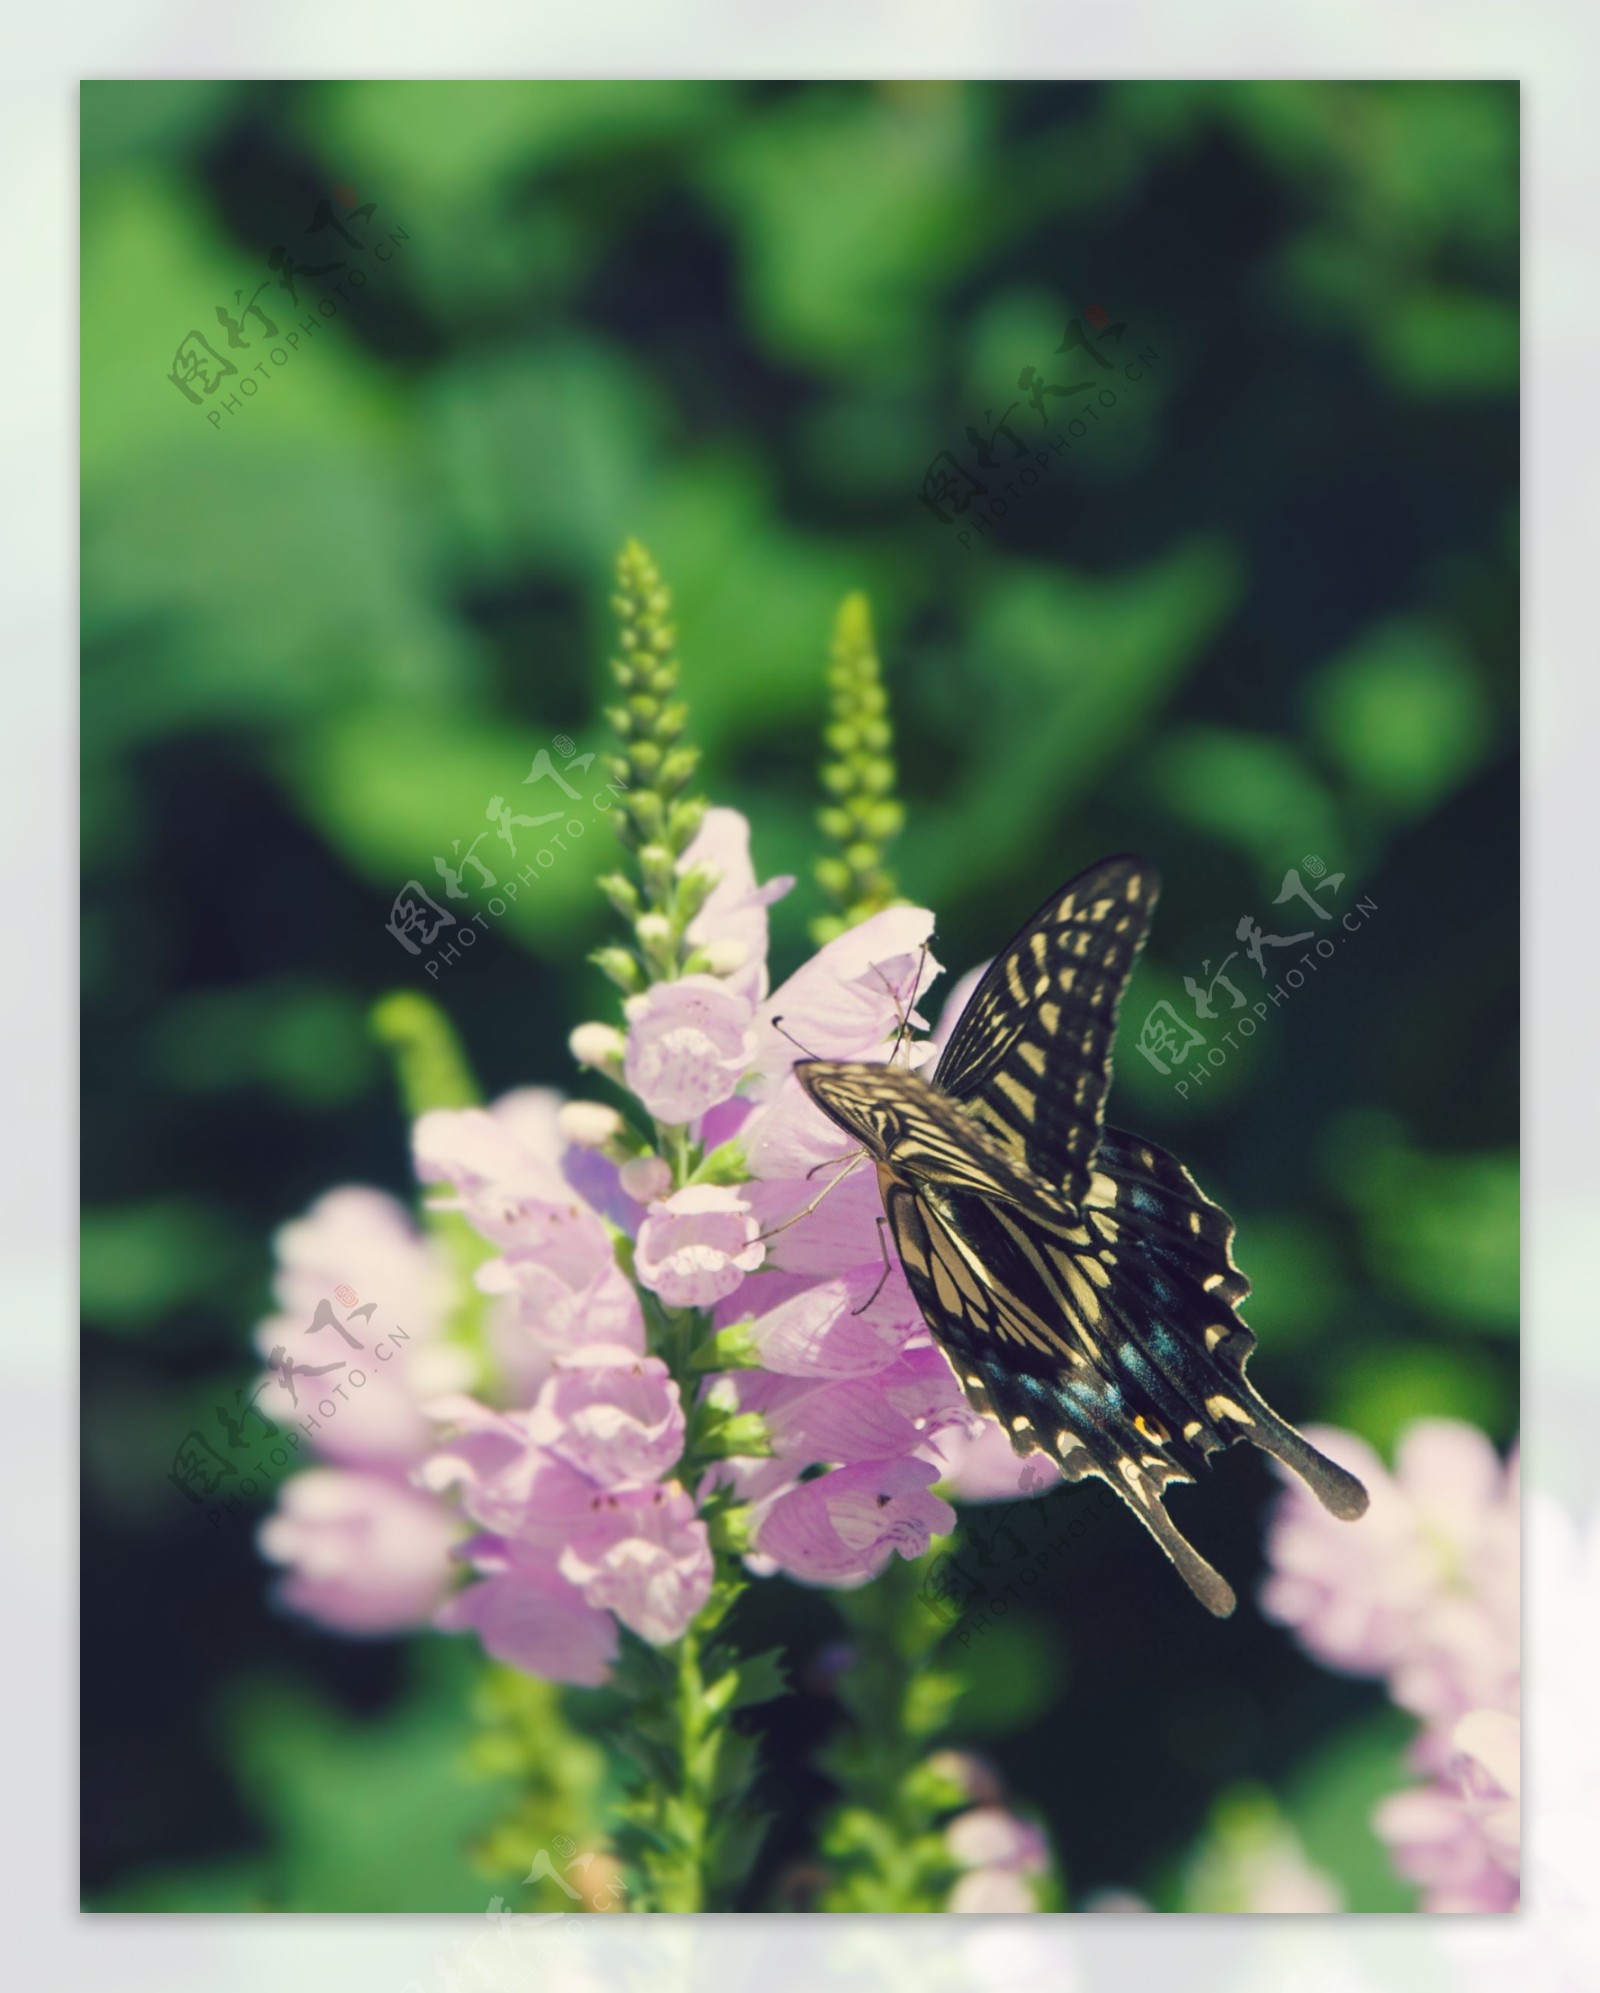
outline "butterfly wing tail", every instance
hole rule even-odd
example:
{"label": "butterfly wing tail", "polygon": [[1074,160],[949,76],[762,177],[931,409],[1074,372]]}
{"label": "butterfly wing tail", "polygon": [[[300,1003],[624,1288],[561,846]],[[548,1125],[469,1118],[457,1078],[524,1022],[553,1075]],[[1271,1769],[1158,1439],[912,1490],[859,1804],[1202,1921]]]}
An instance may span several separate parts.
{"label": "butterfly wing tail", "polygon": [[1162,1481],[1132,1463],[1128,1455],[1101,1457],[1101,1450],[1087,1436],[1072,1440],[1062,1433],[1053,1452],[1069,1481],[1095,1476],[1104,1480],[1122,1499],[1155,1540],[1201,1604],[1218,1618],[1231,1617],[1237,1604],[1235,1593],[1221,1575],[1205,1561],[1175,1526],[1164,1504],[1163,1491],[1169,1480],[1189,1481],[1188,1474],[1170,1474]]}
{"label": "butterfly wing tail", "polygon": [[1253,1388],[1247,1385],[1248,1411],[1229,1400],[1217,1399],[1211,1403],[1239,1428],[1241,1435],[1272,1456],[1304,1481],[1326,1510],[1340,1520],[1356,1520],[1367,1511],[1370,1496],[1361,1481],[1315,1448],[1294,1428],[1273,1411]]}
{"label": "butterfly wing tail", "polygon": [[1216,1617],[1228,1618],[1236,1608],[1236,1596],[1226,1580],[1199,1554],[1177,1529],[1166,1509],[1159,1491],[1146,1479],[1142,1488],[1137,1492],[1130,1486],[1128,1505],[1158,1543],[1196,1598]]}

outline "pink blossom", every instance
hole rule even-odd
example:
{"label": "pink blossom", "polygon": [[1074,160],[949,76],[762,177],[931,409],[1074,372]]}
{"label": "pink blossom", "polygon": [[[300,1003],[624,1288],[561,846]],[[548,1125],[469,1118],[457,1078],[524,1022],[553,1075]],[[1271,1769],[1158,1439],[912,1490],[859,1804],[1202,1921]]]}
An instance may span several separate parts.
{"label": "pink blossom", "polygon": [[[757,1029],[756,1067],[769,1085],[786,1076],[796,1056],[796,1041],[813,1057],[857,1061],[885,1056],[906,1013],[914,1013],[917,1000],[941,969],[925,946],[933,931],[933,915],[925,909],[893,907],[875,915],[822,948],[765,1002]],[[776,1017],[790,1036],[784,1038],[771,1021]]]}
{"label": "pink blossom", "polygon": [[1267,1544],[1273,1571],[1262,1591],[1262,1606],[1267,1615],[1294,1627],[1302,1644],[1323,1664],[1349,1672],[1387,1675],[1392,1696],[1442,1738],[1457,1719],[1475,1707],[1515,1710],[1520,1676],[1517,1471],[1515,1460],[1503,1467],[1483,1434],[1460,1421],[1432,1420],[1416,1423],[1402,1436],[1392,1477],[1363,1441],[1325,1428],[1307,1436],[1364,1481],[1372,1494],[1369,1512],[1354,1525],[1336,1524],[1296,1481],[1279,1497]]}
{"label": "pink blossom", "polygon": [[949,1911],[958,1914],[1030,1914],[1038,1909],[1038,1902],[1026,1876],[1019,1871],[999,1868],[981,1868],[960,1876],[952,1889],[946,1906]]}
{"label": "pink blossom", "polygon": [[958,1503],[978,1503],[1022,1499],[1050,1494],[1064,1483],[1058,1464],[1039,1452],[1019,1458],[998,1420],[973,1418],[941,1427],[919,1451],[940,1468],[940,1482]]}
{"label": "pink blossom", "polygon": [[1050,1850],[1041,1829],[999,1805],[977,1806],[957,1815],[945,1829],[945,1840],[952,1858],[965,1868],[1002,1867],[1039,1875],[1048,1871]]}
{"label": "pink blossom", "polygon": [[710,975],[689,975],[668,983],[658,983],[625,1005],[629,1027],[624,1066],[629,1087],[656,1121],[671,1125],[688,1124],[733,1094],[751,1062],[753,1013],[749,998]]}
{"label": "pink blossom", "polygon": [[[886,1275],[879,1221],[883,1206],[873,1171],[858,1162],[856,1168],[825,1170],[813,1178],[754,1181],[743,1186],[747,1203],[771,1241],[770,1264],[776,1269],[823,1277],[871,1271],[867,1294],[881,1279],[884,1283],[873,1312],[886,1319],[922,1320],[897,1259],[893,1255]],[[831,1161],[837,1165],[841,1159],[836,1145]],[[760,1168],[756,1155],[751,1156],[752,1167]]]}
{"label": "pink blossom", "polygon": [[957,1914],[1028,1913],[1039,1907],[1027,1878],[1047,1874],[1050,1863],[1048,1844],[1040,1828],[997,1804],[979,1805],[957,1815],[945,1828],[945,1842],[951,1858],[968,1872],[957,1880],[946,1906]]}
{"label": "pink blossom", "polygon": [[596,1345],[585,1350],[580,1361],[564,1363],[544,1384],[528,1421],[531,1438],[603,1487],[612,1488],[625,1482],[658,1479],[675,1467],[684,1447],[685,1425],[678,1388],[661,1358],[640,1356],[626,1346]]}
{"label": "pink blossom", "polygon": [[376,1474],[317,1468],[294,1475],[279,1490],[277,1510],[259,1527],[258,1543],[264,1557],[289,1568],[277,1591],[283,1604],[341,1632],[362,1635],[392,1634],[426,1624],[448,1588],[452,1573],[450,1552],[460,1532],[452,1518],[434,1500]]}
{"label": "pink blossom", "polygon": [[[273,1287],[280,1311],[260,1324],[254,1340],[271,1367],[256,1402],[273,1421],[295,1425],[332,1396],[336,1410],[320,1418],[309,1436],[316,1453],[343,1465],[397,1471],[422,1458],[432,1443],[432,1428],[420,1408],[425,1399],[469,1384],[473,1365],[464,1350],[444,1338],[456,1282],[448,1258],[417,1231],[399,1202],[375,1190],[350,1185],[324,1194],[304,1216],[282,1227],[276,1241],[278,1265]],[[326,1300],[360,1349],[327,1327],[308,1340],[308,1330]],[[367,1302],[377,1304],[371,1318],[351,1317],[351,1310]],[[359,1297],[348,1304],[335,1298],[341,1288]],[[397,1326],[405,1339],[382,1333]]]}
{"label": "pink blossom", "polygon": [[574,1465],[544,1450],[533,1438],[534,1412],[526,1410],[497,1411],[466,1397],[438,1401],[431,1409],[451,1433],[416,1473],[417,1484],[437,1494],[454,1496],[463,1513],[491,1533],[515,1542],[522,1562],[540,1561],[553,1572],[563,1549],[590,1512],[600,1488]]}
{"label": "pink blossom", "polygon": [[709,1307],[733,1291],[748,1272],[760,1265],[766,1251],[758,1236],[758,1226],[739,1190],[709,1185],[692,1185],[651,1206],[637,1239],[635,1265],[638,1279],[670,1307]]}
{"label": "pink blossom", "polygon": [[776,1455],[800,1464],[882,1462],[913,1453],[933,1430],[967,1417],[963,1397],[945,1358],[936,1350],[927,1347],[901,1352],[887,1365],[869,1376],[810,1380],[774,1376],[761,1371],[736,1372],[725,1381],[740,1410],[759,1412],[767,1423]]}
{"label": "pink blossom", "polygon": [[425,1184],[449,1184],[458,1194],[456,1203],[487,1236],[496,1236],[515,1221],[515,1205],[525,1195],[544,1202],[560,1196],[566,1187],[562,1173],[563,1142],[558,1128],[562,1097],[546,1089],[524,1089],[505,1097],[492,1108],[440,1109],[423,1114],[413,1127],[413,1160],[419,1180]]}
{"label": "pink blossom", "polygon": [[643,1639],[660,1646],[679,1639],[708,1599],[715,1569],[705,1524],[697,1518],[693,1501],[678,1483],[616,1491],[592,1502],[588,1518],[560,1559],[560,1571],[591,1606],[606,1608]]}
{"label": "pink blossom", "polygon": [[443,1631],[475,1631],[488,1653],[505,1664],[544,1679],[579,1686],[597,1686],[606,1679],[619,1647],[616,1624],[609,1613],[587,1603],[577,1590],[538,1557],[528,1558],[517,1545],[489,1537],[469,1545],[480,1579],[448,1601],[436,1614],[435,1623]]}
{"label": "pink blossom", "polygon": [[776,1499],[762,1517],[754,1533],[754,1548],[796,1578],[812,1583],[851,1588],[877,1575],[895,1552],[910,1560],[926,1552],[931,1536],[949,1534],[956,1520],[949,1505],[928,1491],[937,1471],[925,1461],[903,1458],[845,1466],[796,1486]]}
{"label": "pink blossom", "polygon": [[768,906],[788,892],[795,882],[792,877],[776,878],[758,887],[750,855],[749,821],[732,809],[712,808],[706,811],[700,830],[677,864],[680,875],[701,867],[717,874],[717,882],[686,933],[692,946],[719,954],[728,961],[737,950],[743,958],[725,974],[728,986],[756,1004],[767,992]]}
{"label": "pink blossom", "polygon": [[415,1132],[418,1171],[424,1180],[451,1184],[465,1218],[503,1254],[478,1270],[477,1285],[498,1302],[491,1325],[491,1345],[513,1401],[527,1403],[558,1358],[592,1342],[624,1344],[642,1355],[646,1338],[637,1295],[617,1264],[611,1231],[592,1204],[566,1178],[599,1172],[598,1195],[608,1188],[619,1197],[614,1166],[586,1151],[561,1150],[555,1099],[531,1091],[507,1097],[491,1110],[440,1111],[421,1117]]}
{"label": "pink blossom", "polygon": [[1451,1735],[1455,1754],[1446,1772],[1427,1787],[1412,1788],[1389,1797],[1375,1810],[1374,1827],[1389,1847],[1398,1874],[1423,1886],[1422,1909],[1437,1912],[1505,1911],[1516,1907],[1519,1895],[1520,1843],[1520,1723],[1499,1711],[1476,1711],[1459,1721]]}
{"label": "pink blossom", "polygon": [[887,1369],[921,1320],[908,1294],[872,1297],[882,1281],[882,1268],[863,1267],[828,1278],[765,1272],[720,1306],[719,1325],[726,1326],[739,1319],[747,1305],[760,1309],[748,1321],[748,1338],[765,1371],[802,1378],[865,1376]]}

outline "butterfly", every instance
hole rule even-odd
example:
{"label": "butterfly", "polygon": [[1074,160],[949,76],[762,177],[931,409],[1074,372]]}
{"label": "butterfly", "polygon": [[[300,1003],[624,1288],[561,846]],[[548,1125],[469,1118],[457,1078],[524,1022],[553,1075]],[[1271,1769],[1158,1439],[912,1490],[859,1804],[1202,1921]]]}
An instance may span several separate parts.
{"label": "butterfly", "polygon": [[930,1079],[894,1065],[804,1059],[793,1070],[810,1098],[873,1159],[888,1228],[921,1313],[976,1412],[999,1420],[1018,1454],[1046,1453],[1071,1481],[1097,1475],[1123,1498],[1205,1606],[1220,1618],[1234,1611],[1235,1593],[1174,1526],[1163,1502],[1169,1485],[1194,1481],[1211,1453],[1246,1439],[1298,1473],[1332,1515],[1352,1520],[1366,1511],[1368,1494],[1357,1479],[1315,1449],[1264,1402],[1244,1373],[1257,1340],[1238,1315],[1251,1286],[1232,1259],[1233,1223],[1174,1158],[1152,1143],[1103,1124],[1118,1004],[1148,931],[1160,883],[1148,862],[1122,855],[1096,863],[1050,896],[990,965],[959,1019]]}

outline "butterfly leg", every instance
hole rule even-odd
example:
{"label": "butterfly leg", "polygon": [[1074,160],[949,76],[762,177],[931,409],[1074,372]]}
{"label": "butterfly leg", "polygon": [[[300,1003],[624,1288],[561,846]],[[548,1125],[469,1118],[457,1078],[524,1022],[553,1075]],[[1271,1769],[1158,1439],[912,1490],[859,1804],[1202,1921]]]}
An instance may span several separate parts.
{"label": "butterfly leg", "polygon": [[897,1033],[889,1055],[888,1064],[893,1065],[908,1034],[921,986],[929,945],[926,940],[922,945],[917,968],[912,984],[911,1000],[903,1004],[900,994],[889,982],[880,965],[873,964],[872,969],[894,1005],[897,1013]]}
{"label": "butterfly leg", "polygon": [[777,1225],[758,1235],[759,1241],[763,1243],[775,1237],[816,1210],[832,1190],[867,1159],[864,1151],[858,1151],[853,1160],[832,1179],[812,1202]]}
{"label": "butterfly leg", "polygon": [[853,1316],[863,1315],[876,1300],[892,1270],[885,1236],[888,1220],[881,1214],[876,1220],[878,1242],[883,1261],[883,1272],[871,1293],[860,1307],[851,1311]]}

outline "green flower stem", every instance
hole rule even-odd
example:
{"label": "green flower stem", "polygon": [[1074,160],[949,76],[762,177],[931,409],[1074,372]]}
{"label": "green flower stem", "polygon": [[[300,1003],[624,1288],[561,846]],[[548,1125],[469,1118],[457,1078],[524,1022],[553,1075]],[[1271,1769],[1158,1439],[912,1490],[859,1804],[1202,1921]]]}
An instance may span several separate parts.
{"label": "green flower stem", "polygon": [[957,1873],[937,1824],[939,1815],[963,1804],[963,1794],[926,1762],[931,1744],[946,1725],[965,1684],[956,1671],[936,1665],[934,1652],[944,1629],[918,1593],[935,1552],[911,1565],[896,1558],[877,1581],[838,1599],[856,1656],[840,1678],[839,1694],[851,1720],[822,1755],[822,1765],[842,1788],[842,1799],[822,1831],[821,1847],[833,1878],[819,1905],[827,1911],[917,1912],[942,1910]]}
{"label": "green flower stem", "polygon": [[835,911],[812,922],[812,939],[824,944],[893,902],[897,887],[883,851],[903,826],[903,809],[893,796],[896,778],[887,700],[866,596],[858,592],[847,596],[838,610],[828,667],[829,719],[824,735],[826,754],[821,770],[822,785],[830,800],[819,813],[818,824],[837,851],[816,861],[816,878]]}
{"label": "green flower stem", "polygon": [[[539,1852],[560,1837],[585,1853],[602,1854],[604,1842],[599,1824],[601,1795],[605,1776],[605,1752],[597,1742],[573,1729],[565,1717],[563,1692],[555,1685],[494,1662],[486,1662],[471,1701],[478,1728],[468,1752],[468,1766],[480,1778],[514,1780],[517,1794],[509,1810],[471,1850],[478,1867],[495,1884],[524,1876]],[[603,1881],[589,1866],[582,1871],[586,1896],[598,1893],[587,1886]]]}
{"label": "green flower stem", "polygon": [[[729,1724],[734,1710],[784,1690],[775,1656],[743,1657],[725,1631],[728,1616],[750,1582],[742,1564],[741,1512],[727,1489],[699,1502],[713,1552],[713,1585],[706,1605],[674,1646],[660,1651],[626,1632],[612,1684],[627,1704],[613,1739],[637,1764],[640,1773],[623,1805],[617,1845],[638,1880],[630,1908],[688,1911],[731,1908],[760,1839],[748,1795],[757,1764],[753,1744]],[[705,965],[687,937],[716,880],[709,868],[678,869],[704,818],[705,801],[689,794],[698,754],[683,742],[688,710],[680,699],[670,596],[655,562],[637,541],[628,541],[617,562],[618,654],[612,665],[622,699],[607,711],[620,743],[609,770],[624,794],[618,810],[618,835],[633,861],[633,876],[613,873],[599,884],[629,929],[630,945],[604,947],[592,958],[627,997]],[[763,1422],[701,1398],[704,1376],[693,1360],[713,1332],[711,1311],[670,1307],[639,1287],[652,1351],[663,1359],[680,1392],[689,1428],[677,1478],[696,1496],[716,1462],[770,1446]],[[654,1125],[654,1152],[668,1164],[674,1191],[698,1180],[734,1183],[748,1176],[741,1151],[730,1143],[706,1159],[687,1126]],[[630,1243],[617,1238],[617,1261],[638,1289]]]}

